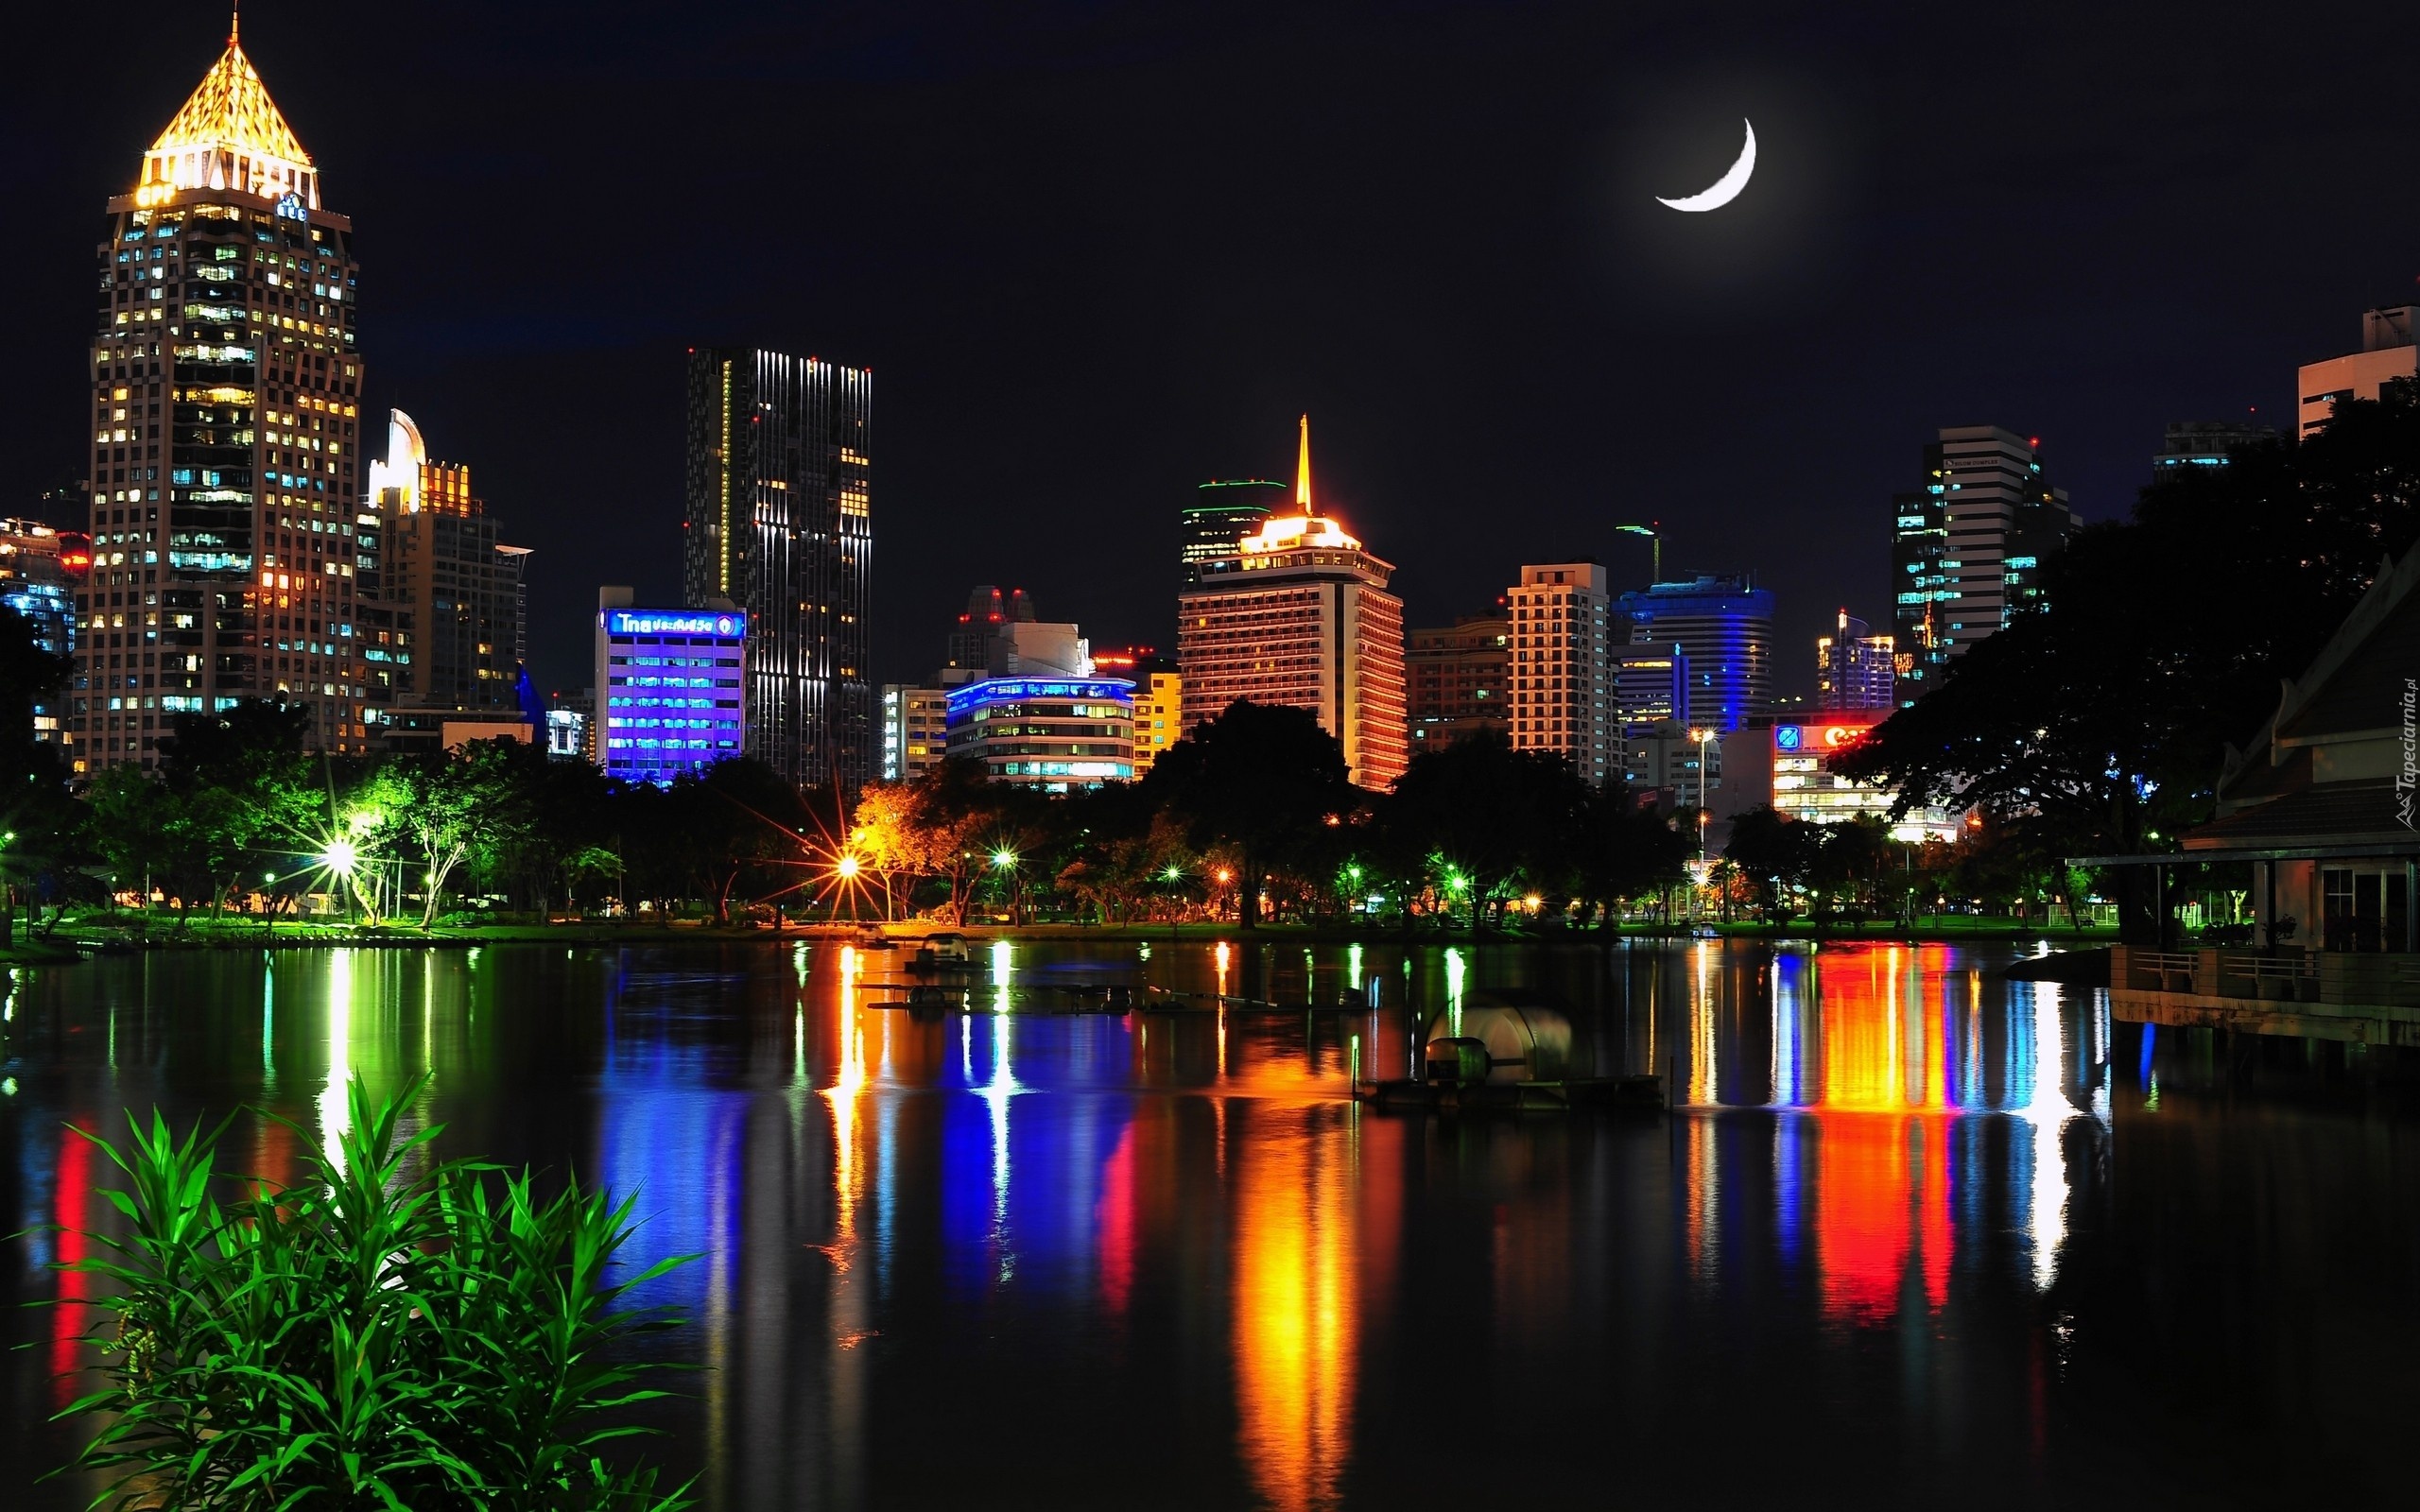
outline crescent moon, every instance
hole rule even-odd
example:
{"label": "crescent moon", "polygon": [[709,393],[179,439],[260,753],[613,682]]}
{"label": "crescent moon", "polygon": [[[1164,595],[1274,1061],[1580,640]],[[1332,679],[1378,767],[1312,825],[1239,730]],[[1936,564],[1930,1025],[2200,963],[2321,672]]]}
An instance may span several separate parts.
{"label": "crescent moon", "polygon": [[1743,121],[1746,130],[1745,145],[1737,159],[1715,183],[1701,193],[1679,198],[1658,198],[1658,202],[1678,211],[1696,213],[1711,211],[1729,203],[1745,188],[1754,171],[1756,155],[1756,144],[1752,123]]}

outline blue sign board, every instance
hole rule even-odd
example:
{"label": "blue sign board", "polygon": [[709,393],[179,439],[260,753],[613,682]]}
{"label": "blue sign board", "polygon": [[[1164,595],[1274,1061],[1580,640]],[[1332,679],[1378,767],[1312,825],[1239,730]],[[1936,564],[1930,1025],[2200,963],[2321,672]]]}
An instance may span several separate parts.
{"label": "blue sign board", "polygon": [[951,718],[975,705],[1045,698],[1064,698],[1131,702],[1135,683],[1127,679],[998,679],[976,681],[950,690],[946,698]]}
{"label": "blue sign board", "polygon": [[1774,743],[1776,750],[1787,751],[1798,751],[1805,748],[1805,733],[1803,726],[1778,726],[1774,727]]}
{"label": "blue sign board", "polygon": [[606,628],[610,635],[707,635],[727,638],[745,637],[746,616],[744,611],[634,610],[612,610],[605,611]]}

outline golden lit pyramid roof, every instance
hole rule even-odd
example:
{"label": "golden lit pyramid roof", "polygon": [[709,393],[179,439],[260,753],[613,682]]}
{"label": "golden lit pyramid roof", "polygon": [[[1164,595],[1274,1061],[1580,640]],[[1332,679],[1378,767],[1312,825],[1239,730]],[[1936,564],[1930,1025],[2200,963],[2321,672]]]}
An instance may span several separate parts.
{"label": "golden lit pyramid roof", "polygon": [[226,50],[147,152],[140,194],[164,198],[167,190],[233,187],[276,198],[291,191],[312,205],[318,204],[316,174],[311,158],[278,110],[231,26]]}

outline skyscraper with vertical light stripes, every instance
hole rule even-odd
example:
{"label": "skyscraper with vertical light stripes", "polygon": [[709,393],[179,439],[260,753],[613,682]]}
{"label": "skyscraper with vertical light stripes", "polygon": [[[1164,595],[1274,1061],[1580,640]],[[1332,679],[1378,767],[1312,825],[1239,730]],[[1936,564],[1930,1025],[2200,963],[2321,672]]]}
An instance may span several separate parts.
{"label": "skyscraper with vertical light stripes", "polygon": [[365,692],[355,612],[358,398],[363,370],[354,331],[357,279],[348,218],[322,207],[317,170],[231,31],[224,52],[143,157],[135,184],[107,201],[91,363],[93,572],[77,606],[82,622],[69,712],[69,756],[78,777],[131,762],[149,769],[177,713],[220,712],[246,698],[281,697],[309,709],[312,743],[337,752],[366,749]]}
{"label": "skyscraper with vertical light stripes", "polygon": [[871,371],[751,348],[697,348],[689,352],[684,577],[685,602],[700,609],[727,603],[746,611],[750,622],[746,750],[801,786],[831,782],[851,797],[870,779],[877,724],[869,670]]}

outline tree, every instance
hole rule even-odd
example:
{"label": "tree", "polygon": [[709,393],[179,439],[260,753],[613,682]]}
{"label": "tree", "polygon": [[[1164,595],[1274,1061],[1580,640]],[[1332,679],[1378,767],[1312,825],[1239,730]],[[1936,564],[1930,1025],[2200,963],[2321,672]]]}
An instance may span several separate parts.
{"label": "tree", "polygon": [[[2375,579],[2383,556],[2399,556],[2420,542],[2420,393],[2409,382],[2392,385],[2379,402],[2344,401],[2315,438],[2240,451],[2227,468],[2201,470],[2146,490],[2130,522],[2092,526],[2045,570],[2044,599],[1956,660],[1940,687],[1884,723],[1858,747],[1833,759],[1836,772],[1897,788],[1902,812],[1920,804],[1979,808],[1994,821],[2026,824],[2045,847],[2076,855],[2165,850],[2173,834],[2208,816],[2224,750],[2250,736],[2274,705],[2279,679],[2298,675]],[[2146,940],[2156,929],[2145,879],[2127,877],[2126,937]]]}
{"label": "tree", "polygon": [[302,706],[277,699],[248,699],[216,713],[182,713],[173,716],[159,765],[159,780],[167,796],[164,820],[169,872],[176,879],[181,908],[188,909],[196,893],[208,891],[216,914],[240,879],[265,862],[277,861],[276,870],[289,870],[294,857],[317,850],[312,832],[326,808],[324,785],[303,747],[311,717]]}
{"label": "tree", "polygon": [[1754,888],[1767,920],[1778,922],[1789,914],[1789,889],[1806,885],[1813,875],[1822,846],[1820,827],[1788,817],[1768,805],[1761,805],[1736,816],[1724,853]]}
{"label": "tree", "polygon": [[391,760],[383,766],[364,800],[378,814],[378,833],[396,837],[419,861],[424,905],[421,929],[433,928],[454,872],[473,857],[486,858],[517,837],[531,820],[527,778],[529,763],[544,761],[544,752],[524,742],[501,737],[468,743],[455,749]]}
{"label": "tree", "polygon": [[1241,928],[1252,929],[1259,923],[1261,889],[1270,870],[1304,850],[1306,836],[1353,810],[1358,800],[1340,745],[1308,711],[1236,700],[1213,720],[1204,721],[1160,756],[1140,786],[1155,804],[1163,804],[1186,821],[1195,849],[1232,845],[1237,857],[1238,916]]}
{"label": "tree", "polygon": [[1393,791],[1378,805],[1382,824],[1393,833],[1386,848],[1395,856],[1426,855],[1431,870],[1452,876],[1451,894],[1468,898],[1474,928],[1488,918],[1499,923],[1507,900],[1527,889],[1566,897],[1579,890],[1578,870],[1592,793],[1568,761],[1545,751],[1515,751],[1502,733],[1484,730],[1443,748],[1417,752]]}

